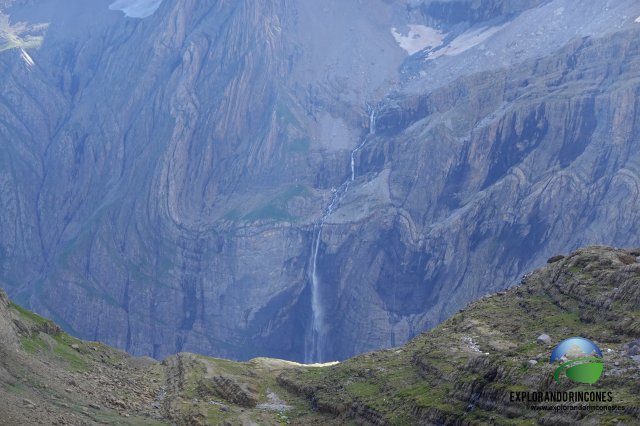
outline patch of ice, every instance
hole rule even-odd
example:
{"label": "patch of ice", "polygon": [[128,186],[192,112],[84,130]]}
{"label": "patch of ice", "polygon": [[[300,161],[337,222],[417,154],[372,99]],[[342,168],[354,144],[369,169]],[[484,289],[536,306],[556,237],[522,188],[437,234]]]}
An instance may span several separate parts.
{"label": "patch of ice", "polygon": [[135,18],[145,18],[153,14],[160,6],[163,0],[115,0],[109,7],[110,10],[119,10],[124,12],[125,16]]}
{"label": "patch of ice", "polygon": [[[443,41],[447,34],[433,28],[421,25],[416,25],[410,24],[408,33],[406,35],[399,32],[395,27],[391,29],[391,33],[400,47],[406,51],[410,56],[428,47],[434,50],[429,54],[428,59],[435,59],[442,56],[455,56],[479,45],[504,28],[508,23],[501,26],[489,27],[485,27],[465,32],[454,39],[447,45],[443,47]],[[557,9],[561,14],[564,10]]]}
{"label": "patch of ice", "polygon": [[494,27],[486,27],[464,33],[455,39],[445,47],[436,51],[431,53],[428,57],[428,59],[435,59],[442,56],[454,56],[462,53],[476,46],[481,44],[495,34],[504,28],[507,24]]}
{"label": "patch of ice", "polygon": [[445,35],[436,29],[420,25],[416,25],[410,24],[408,33],[404,35],[395,28],[391,28],[391,33],[400,47],[406,51],[410,55],[412,55],[427,47],[436,47],[441,45]]}

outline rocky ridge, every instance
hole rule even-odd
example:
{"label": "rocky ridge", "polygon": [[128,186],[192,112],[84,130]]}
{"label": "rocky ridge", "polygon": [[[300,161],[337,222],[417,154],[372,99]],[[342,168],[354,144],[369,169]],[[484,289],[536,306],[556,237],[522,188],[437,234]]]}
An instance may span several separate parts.
{"label": "rocky ridge", "polygon": [[[78,340],[64,334],[56,325],[10,302],[4,293],[0,291],[0,411],[4,424],[115,424],[242,425],[262,424],[337,425],[352,422],[365,425],[449,424],[464,425],[557,425],[586,424],[635,425],[640,419],[640,328],[640,251],[592,246],[558,258],[544,268],[527,275],[518,286],[474,302],[433,330],[423,334],[403,346],[361,355],[338,364],[307,366],[275,359],[258,358],[242,363],[183,353],[168,358],[161,363],[147,358],[136,358],[98,343]],[[567,380],[555,383],[549,357],[555,343],[575,335],[590,338],[603,350],[604,374],[596,385],[575,385]],[[618,411],[538,411],[530,409],[530,404],[510,401],[510,392],[535,391],[579,391],[612,391],[615,405],[625,407]]]}
{"label": "rocky ridge", "polygon": [[[538,271],[528,274],[518,286],[474,302],[433,330],[424,334],[402,347],[361,355],[328,369],[316,371],[290,370],[277,378],[284,387],[307,396],[318,411],[369,425],[398,425],[403,424],[508,425],[637,424],[640,419],[639,379],[640,375],[640,358],[634,357],[640,336],[640,250],[619,250],[602,247],[589,247],[575,252]],[[596,385],[577,385],[567,380],[558,384],[553,379],[554,367],[548,361],[555,344],[571,336],[583,336],[593,340],[603,350],[605,373]],[[626,407],[616,412],[554,411],[536,411],[529,407],[542,404],[511,401],[511,392],[595,391],[613,391],[613,404]],[[548,334],[548,339],[537,341],[541,334]]]}

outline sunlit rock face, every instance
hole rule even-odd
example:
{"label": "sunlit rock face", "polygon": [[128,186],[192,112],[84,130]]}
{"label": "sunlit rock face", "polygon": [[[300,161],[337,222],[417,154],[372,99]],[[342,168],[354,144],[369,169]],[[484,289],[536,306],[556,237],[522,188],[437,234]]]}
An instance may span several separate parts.
{"label": "sunlit rock face", "polygon": [[123,11],[127,17],[138,18],[145,18],[153,14],[159,7],[163,0],[117,0],[109,6],[110,9]]}
{"label": "sunlit rock face", "polygon": [[[15,3],[7,10],[13,21],[49,23],[41,48],[27,50],[35,65],[27,67],[17,48],[0,52],[0,281],[13,297],[82,337],[104,341],[135,353],[160,357],[183,350],[241,359],[262,355],[303,361],[314,319],[313,299],[322,312],[322,359],[337,359],[380,347],[398,345],[442,320],[469,301],[509,285],[550,256],[585,244],[638,245],[638,211],[638,93],[640,10],[637,2],[509,1],[255,1],[97,2],[43,0]],[[116,6],[128,15],[146,19],[127,19],[109,9]],[[317,292],[312,294],[313,270]]]}

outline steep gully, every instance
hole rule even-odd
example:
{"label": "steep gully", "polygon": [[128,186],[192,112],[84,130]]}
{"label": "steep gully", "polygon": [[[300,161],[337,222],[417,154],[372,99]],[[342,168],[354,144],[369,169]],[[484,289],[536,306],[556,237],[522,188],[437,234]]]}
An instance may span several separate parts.
{"label": "steep gully", "polygon": [[328,218],[332,215],[339,203],[344,197],[348,191],[351,183],[355,180],[356,172],[356,155],[366,144],[371,136],[375,134],[376,116],[379,106],[366,105],[369,116],[369,130],[360,143],[351,152],[350,157],[351,175],[333,194],[332,198],[323,215],[314,227],[314,237],[312,241],[312,247],[310,260],[311,304],[311,328],[307,333],[305,344],[305,363],[315,363],[325,361],[324,349],[326,332],[323,301],[321,293],[321,284],[317,269],[317,261],[323,228]]}

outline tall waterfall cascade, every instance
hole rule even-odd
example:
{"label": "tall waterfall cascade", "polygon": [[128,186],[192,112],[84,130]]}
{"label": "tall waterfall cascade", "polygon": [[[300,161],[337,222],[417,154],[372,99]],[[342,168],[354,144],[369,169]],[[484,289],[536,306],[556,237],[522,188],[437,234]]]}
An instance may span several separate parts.
{"label": "tall waterfall cascade", "polygon": [[307,333],[307,337],[305,343],[305,363],[309,364],[326,361],[324,352],[326,335],[325,308],[320,289],[321,285],[320,279],[317,268],[317,263],[323,228],[327,220],[334,212],[339,202],[345,195],[348,192],[350,184],[355,180],[356,174],[356,155],[366,144],[371,136],[375,134],[377,108],[367,104],[367,111],[369,115],[369,131],[358,146],[351,151],[350,159],[351,171],[350,179],[346,180],[334,193],[323,215],[315,227],[310,260],[311,272],[310,270],[311,292],[311,330]]}

